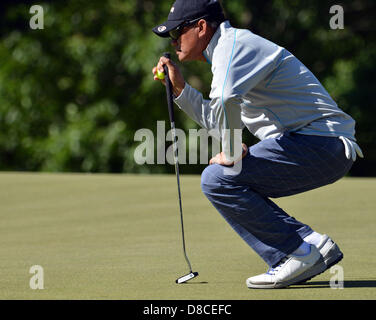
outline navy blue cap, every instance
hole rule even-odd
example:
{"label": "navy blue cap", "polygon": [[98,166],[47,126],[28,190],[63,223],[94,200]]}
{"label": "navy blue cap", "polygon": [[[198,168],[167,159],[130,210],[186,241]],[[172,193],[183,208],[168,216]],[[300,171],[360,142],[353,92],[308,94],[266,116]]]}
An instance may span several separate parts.
{"label": "navy blue cap", "polygon": [[202,18],[209,18],[213,20],[221,22],[225,20],[224,14],[221,6],[218,0],[176,0],[171,9],[167,21],[153,28],[154,33],[161,37],[168,37],[170,31],[176,28],[180,25],[184,23],[195,19]]}

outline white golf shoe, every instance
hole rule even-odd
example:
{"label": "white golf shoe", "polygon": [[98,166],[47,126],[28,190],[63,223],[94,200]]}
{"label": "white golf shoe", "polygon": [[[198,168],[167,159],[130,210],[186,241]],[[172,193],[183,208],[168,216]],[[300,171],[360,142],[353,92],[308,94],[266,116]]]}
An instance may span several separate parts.
{"label": "white golf shoe", "polygon": [[296,284],[313,277],[321,273],[325,270],[325,263],[323,263],[323,258],[316,246],[310,244],[310,253],[306,255],[302,256],[289,255],[283,259],[277,267],[269,269],[267,273],[248,278],[245,282],[249,288],[269,289],[278,288],[283,288],[293,284]]}

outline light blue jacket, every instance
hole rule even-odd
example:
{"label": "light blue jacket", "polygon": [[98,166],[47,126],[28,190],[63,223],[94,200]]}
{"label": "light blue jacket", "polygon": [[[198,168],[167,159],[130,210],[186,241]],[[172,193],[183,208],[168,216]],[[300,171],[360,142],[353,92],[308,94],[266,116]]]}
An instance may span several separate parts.
{"label": "light blue jacket", "polygon": [[345,144],[347,157],[350,153],[355,161],[355,150],[361,156],[361,152],[355,141],[355,121],[339,108],[315,76],[295,57],[287,50],[247,30],[233,28],[228,21],[224,21],[217,30],[203,54],[211,65],[213,76],[210,95],[210,100],[205,100],[200,92],[193,88],[187,82],[181,94],[175,100],[176,104],[201,126],[209,130],[217,130],[223,139],[225,129],[241,129],[245,126],[250,132],[261,140],[269,138],[275,138],[286,132],[297,132],[301,134],[340,137]]}

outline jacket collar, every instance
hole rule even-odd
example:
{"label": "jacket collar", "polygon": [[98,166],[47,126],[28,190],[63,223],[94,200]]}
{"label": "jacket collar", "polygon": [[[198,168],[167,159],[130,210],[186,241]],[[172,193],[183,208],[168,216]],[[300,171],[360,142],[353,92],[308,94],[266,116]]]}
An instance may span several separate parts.
{"label": "jacket collar", "polygon": [[223,22],[222,22],[212,37],[207,47],[203,52],[203,54],[209,64],[213,63],[212,62],[213,54],[214,50],[217,45],[219,39],[221,35],[225,33],[226,29],[231,28],[230,22],[227,20]]}

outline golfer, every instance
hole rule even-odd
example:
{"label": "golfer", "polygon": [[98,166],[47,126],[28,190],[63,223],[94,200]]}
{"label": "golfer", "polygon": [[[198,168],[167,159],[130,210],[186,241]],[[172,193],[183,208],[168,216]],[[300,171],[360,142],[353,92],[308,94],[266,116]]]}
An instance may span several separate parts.
{"label": "golfer", "polygon": [[210,160],[210,164],[202,173],[201,186],[205,195],[224,218],[240,236],[270,266],[266,273],[252,276],[245,281],[249,288],[279,288],[303,282],[321,273],[341,260],[343,255],[336,243],[327,235],[316,232],[309,226],[290,216],[270,199],[297,194],[335,182],[347,173],[358,155],[363,157],[355,138],[355,121],[339,108],[315,76],[289,51],[247,30],[234,28],[225,17],[220,4],[215,0],[177,0],[171,8],[167,21],[152,30],[160,37],[170,37],[180,62],[196,60],[210,64],[213,75],[209,99],[204,99],[201,93],[187,83],[175,63],[162,56],[153,71],[154,79],[164,82],[157,77],[157,71],[163,72],[163,65],[167,65],[173,88],[174,102],[190,117],[206,130],[217,130],[222,141],[225,131],[246,128],[261,141],[249,148],[237,140],[233,140],[243,152],[235,163],[242,163],[239,174],[226,174],[224,168],[234,165],[234,161],[223,151]]}

